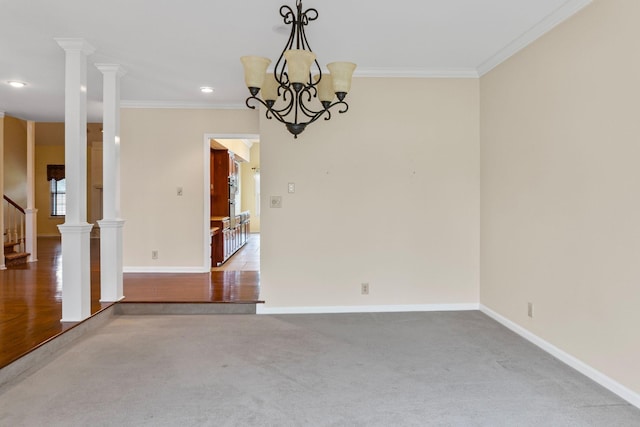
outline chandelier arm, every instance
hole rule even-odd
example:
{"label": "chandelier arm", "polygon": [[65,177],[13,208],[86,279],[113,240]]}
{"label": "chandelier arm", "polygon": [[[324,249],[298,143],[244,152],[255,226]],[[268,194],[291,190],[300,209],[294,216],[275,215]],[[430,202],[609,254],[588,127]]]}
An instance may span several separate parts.
{"label": "chandelier arm", "polygon": [[327,116],[326,118],[325,116],[325,120],[329,120],[331,116],[331,113],[327,110],[322,110],[317,112],[312,116],[310,116],[310,120],[306,123],[306,125],[310,124],[314,122],[324,115],[326,112]]}
{"label": "chandelier arm", "polygon": [[295,14],[293,10],[288,5],[284,5],[280,7],[280,14],[284,20],[284,23],[288,25],[289,24],[295,21]]}
{"label": "chandelier arm", "polygon": [[252,109],[256,109],[256,105],[252,105],[251,106],[250,101],[254,100],[258,100],[257,101],[265,106],[267,105],[261,100],[261,99],[254,96],[250,96],[246,99],[245,103],[248,108]]}
{"label": "chandelier arm", "polygon": [[[287,116],[292,110],[294,106],[295,100],[295,95],[293,91],[292,91],[290,87],[282,87],[282,100],[287,103],[285,107],[273,111],[276,111],[283,116]],[[289,95],[291,98],[287,101]]]}
{"label": "chandelier arm", "polygon": [[[299,37],[301,41],[302,48],[311,52],[313,51],[308,41],[304,27],[300,26],[300,32]],[[318,18],[318,12],[314,9],[309,9],[303,13],[306,19],[306,14],[311,11],[315,12],[315,17],[311,18],[308,18],[308,21],[312,21]],[[314,62],[318,70],[319,76],[318,83],[322,77],[322,70],[317,58],[314,61]],[[317,82],[314,83],[310,72],[309,80],[309,84],[315,87],[317,84]],[[308,25],[307,21],[304,25]]]}
{"label": "chandelier arm", "polygon": [[270,114],[271,111],[272,113],[272,109],[261,99],[256,96],[251,96],[247,98],[245,103],[248,108],[252,109],[256,109],[256,105],[250,105],[250,101],[254,100],[266,108],[265,115],[267,119],[271,119]]}
{"label": "chandelier arm", "polygon": [[[299,102],[301,111],[308,117],[313,117],[318,114],[323,112],[324,110],[325,109],[319,110],[313,110],[305,105],[304,102],[304,98],[300,97]],[[305,92],[307,96],[307,102],[311,102],[314,97],[311,93],[309,89],[305,89],[304,93]]]}
{"label": "chandelier arm", "polygon": [[343,109],[337,111],[341,114],[347,112],[349,108],[348,104],[344,101],[341,101],[337,102],[333,105],[342,105],[343,107]]}
{"label": "chandelier arm", "polygon": [[319,15],[317,10],[314,8],[310,8],[305,10],[302,14],[304,18],[304,26],[310,24],[308,23],[317,19]]}

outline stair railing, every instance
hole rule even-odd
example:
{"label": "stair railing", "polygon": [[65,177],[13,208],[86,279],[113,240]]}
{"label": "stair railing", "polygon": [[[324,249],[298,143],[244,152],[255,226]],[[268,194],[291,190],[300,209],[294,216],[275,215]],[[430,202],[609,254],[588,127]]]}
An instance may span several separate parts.
{"label": "stair railing", "polygon": [[15,202],[5,195],[3,195],[4,223],[4,228],[3,232],[4,236],[4,242],[7,243],[11,242],[16,244],[19,248],[19,252],[25,252],[25,210]]}

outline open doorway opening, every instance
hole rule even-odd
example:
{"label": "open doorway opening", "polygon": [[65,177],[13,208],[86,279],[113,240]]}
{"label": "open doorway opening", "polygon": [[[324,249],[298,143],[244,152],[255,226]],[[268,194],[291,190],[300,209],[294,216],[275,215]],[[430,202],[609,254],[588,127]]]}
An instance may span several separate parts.
{"label": "open doorway opening", "polygon": [[209,163],[208,197],[206,201],[209,207],[209,222],[211,271],[237,271],[260,272],[260,146],[258,136],[234,135],[209,135],[207,144]]}

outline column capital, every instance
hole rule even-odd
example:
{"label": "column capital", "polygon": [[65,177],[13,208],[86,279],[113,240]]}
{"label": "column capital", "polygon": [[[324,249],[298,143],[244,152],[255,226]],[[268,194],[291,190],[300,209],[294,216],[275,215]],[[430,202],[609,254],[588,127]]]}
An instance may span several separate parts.
{"label": "column capital", "polygon": [[86,234],[90,233],[91,229],[93,228],[93,224],[86,223],[70,224],[61,224],[57,226],[61,234]]}
{"label": "column capital", "polygon": [[103,219],[97,221],[98,224],[101,229],[114,228],[123,228],[124,224],[125,224],[125,220],[121,219]]}
{"label": "column capital", "polygon": [[95,63],[97,64],[93,64],[104,74],[111,73],[115,73],[118,77],[122,77],[126,74],[127,70],[119,64]]}
{"label": "column capital", "polygon": [[68,52],[81,52],[87,55],[94,53],[96,49],[91,45],[81,38],[54,38],[54,39],[62,49]]}

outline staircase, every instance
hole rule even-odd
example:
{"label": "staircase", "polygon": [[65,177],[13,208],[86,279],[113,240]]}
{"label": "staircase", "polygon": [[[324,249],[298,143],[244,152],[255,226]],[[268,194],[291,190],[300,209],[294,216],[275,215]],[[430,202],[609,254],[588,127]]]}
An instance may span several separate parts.
{"label": "staircase", "polygon": [[22,246],[22,242],[5,242],[4,245],[5,265],[7,268],[24,264],[26,264],[30,254],[25,252],[18,252]]}
{"label": "staircase", "polygon": [[4,228],[3,237],[5,265],[7,268],[16,266],[26,264],[30,255],[29,253],[25,252],[25,210],[5,195],[3,197],[4,201],[3,205],[4,213]]}

